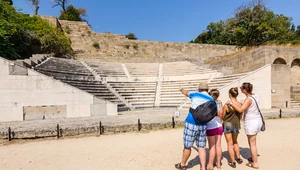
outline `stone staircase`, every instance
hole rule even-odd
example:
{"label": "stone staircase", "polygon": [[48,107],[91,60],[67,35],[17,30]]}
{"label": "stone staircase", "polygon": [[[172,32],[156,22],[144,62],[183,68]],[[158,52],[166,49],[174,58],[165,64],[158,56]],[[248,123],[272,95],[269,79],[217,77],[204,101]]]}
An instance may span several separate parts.
{"label": "stone staircase", "polygon": [[200,74],[205,74],[216,73],[219,71],[207,68],[203,66],[199,66],[190,62],[184,61],[180,61],[182,62],[168,62],[163,64],[164,66],[163,65],[162,75],[165,76],[182,76]]}
{"label": "stone staircase", "polygon": [[17,60],[14,62],[15,64],[29,68],[32,68],[40,64],[48,58],[52,56],[51,55],[45,54],[33,54],[35,55],[31,55],[33,56],[28,59],[18,60]]}
{"label": "stone staircase", "polygon": [[156,83],[157,82],[141,82],[133,81],[131,82],[108,82],[116,91],[119,94],[132,105],[135,109],[146,108],[151,108],[155,106]]}
{"label": "stone staircase", "polygon": [[291,108],[300,109],[300,101],[298,101],[291,99],[290,102],[290,106]]}

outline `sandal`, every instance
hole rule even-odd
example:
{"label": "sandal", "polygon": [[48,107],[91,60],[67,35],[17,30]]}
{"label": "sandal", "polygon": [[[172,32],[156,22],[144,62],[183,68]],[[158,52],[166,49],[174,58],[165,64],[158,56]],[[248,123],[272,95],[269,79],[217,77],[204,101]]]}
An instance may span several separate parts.
{"label": "sandal", "polygon": [[183,170],[187,170],[187,166],[182,166],[181,163],[182,162],[175,164],[175,168],[178,169]]}
{"label": "sandal", "polygon": [[243,162],[244,161],[240,158],[237,158],[236,160],[238,164],[242,164]]}
{"label": "sandal", "polygon": [[236,168],[236,162],[229,162],[228,165],[232,167],[232,168]]}
{"label": "sandal", "polygon": [[245,165],[251,168],[258,169],[260,168],[258,167],[256,167],[252,164],[254,163],[248,163]]}
{"label": "sandal", "polygon": [[214,170],[214,168],[212,167],[208,167],[207,170]]}
{"label": "sandal", "polygon": [[249,162],[253,162],[253,161],[252,157],[251,157],[247,159]]}
{"label": "sandal", "polygon": [[214,167],[218,168],[216,169],[221,169],[221,168],[222,162],[219,167],[218,167],[216,163],[214,163]]}

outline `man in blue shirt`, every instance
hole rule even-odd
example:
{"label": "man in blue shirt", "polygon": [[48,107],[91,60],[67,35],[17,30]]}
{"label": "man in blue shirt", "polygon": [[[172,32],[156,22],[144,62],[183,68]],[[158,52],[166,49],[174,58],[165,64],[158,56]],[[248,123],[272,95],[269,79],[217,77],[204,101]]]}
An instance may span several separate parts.
{"label": "man in blue shirt", "polygon": [[[190,112],[189,112],[186,118],[185,123],[183,138],[184,148],[181,162],[174,165],[178,169],[183,169],[183,170],[187,169],[187,161],[191,153],[191,148],[193,145],[195,141],[198,148],[198,150],[201,166],[201,170],[206,170],[206,153],[205,149],[206,143],[206,134],[207,124],[199,124],[194,118]],[[184,95],[189,97],[191,100],[191,109],[195,109],[200,105],[208,101],[214,101],[214,100],[208,93],[208,86],[207,82],[200,82],[198,87],[198,91],[194,91],[190,92],[181,88],[180,89],[180,90]]]}

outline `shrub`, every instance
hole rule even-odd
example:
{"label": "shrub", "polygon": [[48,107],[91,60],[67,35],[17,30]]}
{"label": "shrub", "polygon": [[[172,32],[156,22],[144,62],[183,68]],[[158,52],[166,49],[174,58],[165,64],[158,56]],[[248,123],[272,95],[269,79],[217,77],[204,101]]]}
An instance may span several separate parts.
{"label": "shrub", "polygon": [[0,56],[9,59],[27,58],[31,56],[36,53],[51,53],[56,56],[60,56],[68,54],[73,52],[71,46],[69,38],[59,29],[50,24],[48,21],[44,20],[37,16],[31,17],[22,13],[17,12],[13,6],[7,4],[0,0],[0,51]]}
{"label": "shrub", "polygon": [[127,38],[133,40],[137,40],[137,37],[132,33],[130,33],[124,36]]}
{"label": "shrub", "polygon": [[70,30],[69,26],[66,26],[65,28],[65,32],[68,34],[72,33],[71,32],[71,28]]}
{"label": "shrub", "polygon": [[91,31],[87,31],[88,36],[91,36]]}
{"label": "shrub", "polygon": [[138,45],[136,44],[134,44],[133,47],[135,50],[138,50]]}
{"label": "shrub", "polygon": [[97,49],[99,49],[100,48],[100,44],[97,42],[93,42],[93,47]]}

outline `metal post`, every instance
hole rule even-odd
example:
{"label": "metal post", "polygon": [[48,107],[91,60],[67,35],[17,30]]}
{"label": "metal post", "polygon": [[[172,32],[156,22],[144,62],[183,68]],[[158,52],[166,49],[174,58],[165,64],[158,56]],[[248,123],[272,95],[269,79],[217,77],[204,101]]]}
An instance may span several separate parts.
{"label": "metal post", "polygon": [[8,131],[8,139],[10,142],[12,138],[11,137],[11,128],[9,126]]}
{"label": "metal post", "polygon": [[59,138],[59,130],[60,132],[59,128],[59,124],[57,124],[57,138]]}
{"label": "metal post", "polygon": [[280,111],[279,118],[282,118],[282,110],[280,108],[279,113]]}
{"label": "metal post", "polygon": [[101,120],[99,124],[100,136],[102,133],[102,125]]}
{"label": "metal post", "polygon": [[61,138],[63,133],[63,132],[62,128],[59,129],[60,135]]}
{"label": "metal post", "polygon": [[286,108],[288,108],[288,101],[286,101]]}
{"label": "metal post", "polygon": [[174,129],[175,125],[174,116],[172,116],[172,126]]}
{"label": "metal post", "polygon": [[140,131],[142,127],[140,121],[140,119],[138,119],[138,131]]}

